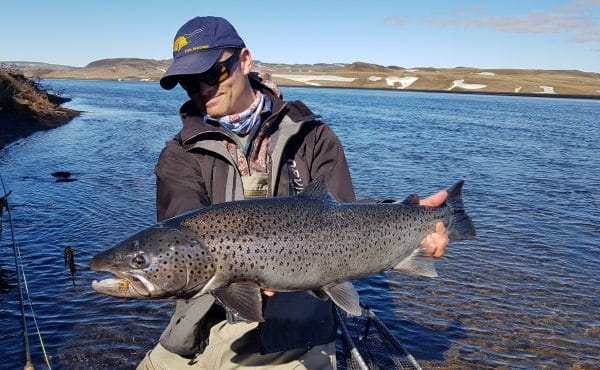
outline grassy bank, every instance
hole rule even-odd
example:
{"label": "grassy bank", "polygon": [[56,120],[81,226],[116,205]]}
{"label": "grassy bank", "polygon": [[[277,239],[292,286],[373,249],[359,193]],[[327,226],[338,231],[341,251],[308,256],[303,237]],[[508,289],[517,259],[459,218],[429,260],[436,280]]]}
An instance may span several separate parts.
{"label": "grassy bank", "polygon": [[69,100],[48,92],[34,79],[25,77],[23,73],[9,66],[0,65],[0,148],[11,142],[29,135],[37,131],[51,129],[68,122],[79,114],[79,112],[59,106]]}

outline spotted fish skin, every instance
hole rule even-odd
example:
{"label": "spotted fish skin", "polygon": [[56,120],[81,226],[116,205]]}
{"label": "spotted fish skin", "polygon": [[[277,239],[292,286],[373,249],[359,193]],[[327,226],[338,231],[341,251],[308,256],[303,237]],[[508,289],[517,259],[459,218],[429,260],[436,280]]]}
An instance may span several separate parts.
{"label": "spotted fish skin", "polygon": [[[262,282],[263,286],[281,291],[294,290],[310,290],[325,283],[340,282],[357,278],[394,266],[418,248],[420,242],[435,223],[445,219],[447,207],[431,210],[420,207],[400,205],[370,204],[357,205],[328,202],[300,197],[288,198],[276,198],[269,202],[254,201],[250,204],[243,202],[228,204],[208,212],[202,212],[184,219],[181,224],[199,235],[203,235],[203,243],[215,258],[216,273],[225,275],[227,280],[251,279]],[[404,225],[410,225],[411,231],[407,233]]]}
{"label": "spotted fish skin", "polygon": [[[424,256],[420,247],[421,240],[441,221],[447,227],[450,239],[469,239],[475,236],[473,224],[464,211],[461,195],[462,181],[449,189],[448,201],[438,208],[418,206],[418,198],[402,203],[391,204],[371,203],[338,203],[328,193],[324,182],[320,180],[310,184],[306,191],[297,196],[233,202],[225,203],[191,212],[152,226],[93,258],[91,264],[93,270],[110,272],[132,284],[134,298],[166,298],[189,297],[212,293],[223,303],[259,321],[263,318],[255,307],[245,311],[243,301],[260,300],[260,289],[265,288],[277,291],[322,291],[348,312],[356,313],[358,304],[355,292],[345,282],[391,268],[427,276],[436,276],[432,258]],[[123,296],[103,286],[96,281],[94,289],[105,294]]]}

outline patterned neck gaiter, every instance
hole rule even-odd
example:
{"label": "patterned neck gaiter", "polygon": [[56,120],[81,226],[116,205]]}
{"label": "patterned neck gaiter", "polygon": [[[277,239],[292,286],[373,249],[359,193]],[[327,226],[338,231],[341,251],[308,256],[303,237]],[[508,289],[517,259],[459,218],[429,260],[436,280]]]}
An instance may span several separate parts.
{"label": "patterned neck gaiter", "polygon": [[256,98],[249,108],[240,113],[216,118],[211,117],[208,115],[205,116],[205,120],[212,120],[218,122],[221,126],[239,136],[247,135],[258,124],[260,124],[260,114],[263,108],[265,99],[263,94],[257,91],[255,91]]}

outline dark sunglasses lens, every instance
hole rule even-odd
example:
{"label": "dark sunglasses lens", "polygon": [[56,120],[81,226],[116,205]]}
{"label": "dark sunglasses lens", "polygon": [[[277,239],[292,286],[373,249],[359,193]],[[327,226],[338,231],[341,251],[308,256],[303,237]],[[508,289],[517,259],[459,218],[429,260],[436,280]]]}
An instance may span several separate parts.
{"label": "dark sunglasses lens", "polygon": [[208,85],[213,86],[220,82],[224,81],[229,75],[229,71],[221,64],[218,64],[214,66],[202,76],[202,80]]}
{"label": "dark sunglasses lens", "polygon": [[179,82],[183,89],[188,93],[194,93],[198,92],[200,87],[199,84],[199,80],[195,78],[187,78],[189,79],[182,80]]}
{"label": "dark sunglasses lens", "polygon": [[196,77],[185,79],[180,81],[180,84],[186,92],[190,94],[200,92],[200,83],[202,82],[210,86],[213,86],[224,81],[229,78],[231,69],[237,60],[240,52],[236,52],[224,62],[217,62],[207,71]]}

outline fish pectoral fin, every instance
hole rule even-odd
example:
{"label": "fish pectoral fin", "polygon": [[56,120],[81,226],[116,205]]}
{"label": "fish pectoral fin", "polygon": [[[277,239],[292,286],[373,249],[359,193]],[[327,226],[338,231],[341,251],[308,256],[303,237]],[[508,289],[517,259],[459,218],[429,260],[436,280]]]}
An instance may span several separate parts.
{"label": "fish pectoral fin", "polygon": [[226,285],[228,282],[226,277],[219,274],[215,274],[203,287],[193,298],[206,294],[211,291],[215,289],[220,288]]}
{"label": "fish pectoral fin", "polygon": [[332,300],[336,305],[343,309],[350,314],[355,316],[359,316],[363,313],[359,303],[359,296],[357,292],[353,286],[350,282],[345,282],[339,284],[331,285],[323,287],[322,289]]}
{"label": "fish pectoral fin", "polygon": [[232,310],[245,319],[251,321],[263,322],[264,320],[262,313],[262,300],[260,287],[256,282],[250,281],[237,281],[211,291],[214,297],[223,305]]}
{"label": "fish pectoral fin", "polygon": [[421,276],[432,277],[438,277],[434,264],[434,258],[425,254],[421,248],[417,248],[411,255],[396,265],[393,269],[397,271]]}

